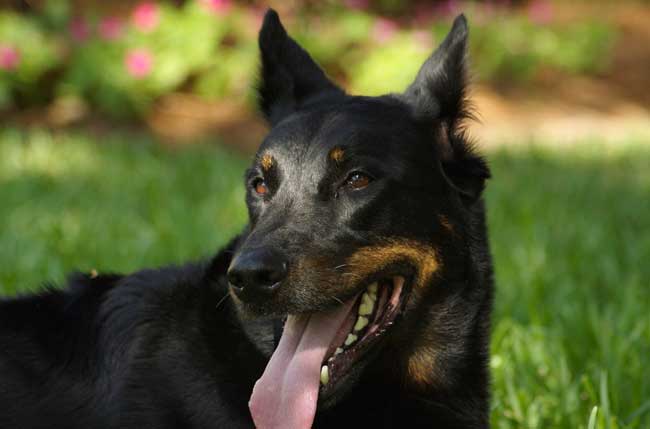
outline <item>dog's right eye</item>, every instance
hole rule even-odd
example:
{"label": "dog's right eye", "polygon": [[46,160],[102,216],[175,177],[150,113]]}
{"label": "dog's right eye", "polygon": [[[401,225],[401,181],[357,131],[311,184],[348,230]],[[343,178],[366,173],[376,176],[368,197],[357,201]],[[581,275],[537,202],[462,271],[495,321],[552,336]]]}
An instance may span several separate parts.
{"label": "dog's right eye", "polygon": [[252,183],[252,187],[255,192],[260,196],[264,196],[269,193],[269,189],[265,181],[261,178],[256,178]]}
{"label": "dog's right eye", "polygon": [[355,171],[350,174],[346,180],[346,185],[350,188],[354,190],[358,190],[363,189],[369,185],[372,180],[371,177],[361,172]]}

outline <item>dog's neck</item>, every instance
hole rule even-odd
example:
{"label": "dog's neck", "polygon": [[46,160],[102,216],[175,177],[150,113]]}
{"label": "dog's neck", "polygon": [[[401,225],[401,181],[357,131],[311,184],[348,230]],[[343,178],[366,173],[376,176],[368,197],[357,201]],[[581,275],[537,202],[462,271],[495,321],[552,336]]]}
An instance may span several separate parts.
{"label": "dog's neck", "polygon": [[[376,389],[384,392],[389,391],[396,392],[397,406],[409,408],[409,413],[423,421],[447,422],[449,427],[487,427],[489,415],[489,395],[488,354],[490,299],[483,288],[465,287],[461,284],[446,284],[450,288],[456,288],[459,292],[452,296],[441,297],[427,296],[418,309],[412,309],[411,318],[402,320],[402,326],[397,325],[393,338],[398,338],[383,349],[367,378],[391,385],[388,389]],[[478,300],[485,303],[478,306],[473,314],[467,314],[466,300]]]}
{"label": "dog's neck", "polygon": [[[404,389],[433,406],[440,405],[452,415],[477,427],[487,427],[489,419],[489,355],[490,321],[493,293],[493,276],[487,240],[485,232],[479,234],[475,231],[468,231],[464,242],[466,247],[472,247],[474,252],[466,252],[454,260],[447,260],[445,271],[430,281],[419,301],[419,307],[410,312],[411,320],[405,320],[405,337],[411,336],[412,342],[400,344],[404,348],[395,350],[392,359],[401,356],[400,370]],[[472,224],[474,229],[484,229],[484,216],[481,212]]]}

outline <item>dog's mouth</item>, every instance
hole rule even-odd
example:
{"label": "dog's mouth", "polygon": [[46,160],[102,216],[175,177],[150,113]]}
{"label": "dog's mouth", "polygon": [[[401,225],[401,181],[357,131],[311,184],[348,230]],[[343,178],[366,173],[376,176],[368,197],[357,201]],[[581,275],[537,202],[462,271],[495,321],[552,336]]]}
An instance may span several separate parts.
{"label": "dog's mouth", "polygon": [[333,310],[308,315],[288,316],[282,336],[263,374],[256,384],[249,403],[250,410],[257,427],[277,428],[281,427],[304,428],[311,427],[317,404],[325,402],[346,383],[348,374],[365,363],[367,355],[375,348],[402,310],[407,297],[407,289],[404,276],[395,276],[372,283],[361,292]]}
{"label": "dog's mouth", "polygon": [[396,276],[395,277],[372,283],[366,290],[357,297],[353,298],[355,302],[348,316],[338,332],[327,353],[320,372],[320,393],[319,397],[321,401],[327,398],[331,392],[335,391],[338,385],[345,377],[348,371],[367,354],[394,322],[401,309],[405,290],[404,285],[404,277]]}

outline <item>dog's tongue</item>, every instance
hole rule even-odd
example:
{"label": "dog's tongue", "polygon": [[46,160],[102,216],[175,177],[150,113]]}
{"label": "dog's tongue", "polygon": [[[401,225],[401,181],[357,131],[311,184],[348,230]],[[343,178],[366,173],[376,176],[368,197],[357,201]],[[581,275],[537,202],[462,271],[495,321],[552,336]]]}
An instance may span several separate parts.
{"label": "dog's tongue", "polygon": [[355,300],[351,300],[335,310],[306,316],[288,316],[281,339],[277,348],[271,357],[262,376],[255,385],[249,404],[252,417],[257,428],[262,429],[290,428],[295,429],[310,428],[315,415],[320,383],[321,366],[330,345],[348,315]]}

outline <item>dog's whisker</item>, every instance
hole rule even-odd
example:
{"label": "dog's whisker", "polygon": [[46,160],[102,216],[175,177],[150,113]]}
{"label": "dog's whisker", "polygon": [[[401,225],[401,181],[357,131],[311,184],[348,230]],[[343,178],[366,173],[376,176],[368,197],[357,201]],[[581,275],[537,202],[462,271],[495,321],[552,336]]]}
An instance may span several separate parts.
{"label": "dog's whisker", "polygon": [[333,270],[337,270],[348,266],[350,264],[342,264],[337,266],[333,268],[331,269]]}
{"label": "dog's whisker", "polygon": [[344,303],[342,300],[335,296],[332,296],[332,300],[333,299],[339,303],[341,304],[345,304]]}
{"label": "dog's whisker", "polygon": [[218,309],[225,300],[229,297],[229,293],[226,293],[218,302],[215,308]]}

